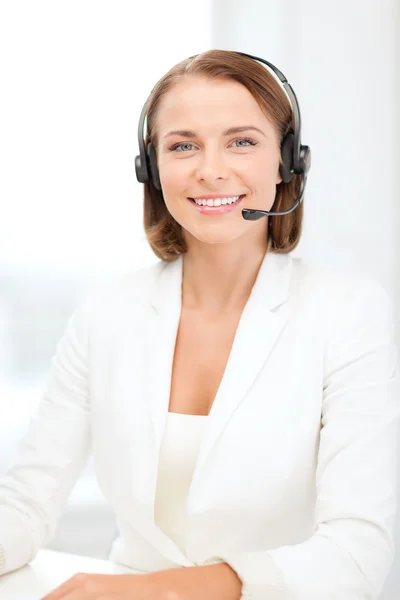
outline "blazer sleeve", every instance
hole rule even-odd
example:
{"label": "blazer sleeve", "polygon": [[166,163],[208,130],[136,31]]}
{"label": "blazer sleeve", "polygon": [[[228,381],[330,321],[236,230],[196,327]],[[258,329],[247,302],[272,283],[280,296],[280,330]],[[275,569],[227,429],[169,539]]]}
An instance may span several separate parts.
{"label": "blazer sleeve", "polygon": [[245,552],[211,558],[209,562],[223,561],[230,565],[243,582],[241,600],[373,600],[380,594],[392,563],[394,554],[393,536],[396,501],[397,432],[399,419],[400,392],[397,348],[394,339],[393,306],[385,290],[377,281],[362,279],[348,291],[331,327],[326,346],[320,439],[316,476],[315,532],[308,540],[295,545],[288,545],[260,552]]}
{"label": "blazer sleeve", "polygon": [[19,443],[14,463],[0,480],[0,575],[20,568],[34,558],[40,548],[46,545],[54,534],[58,518],[72,488],[88,459],[91,450],[89,393],[88,386],[88,294],[81,298],[79,306],[70,318],[63,336],[59,342],[51,364],[50,374],[46,388],[36,413],[31,419],[28,429]]}

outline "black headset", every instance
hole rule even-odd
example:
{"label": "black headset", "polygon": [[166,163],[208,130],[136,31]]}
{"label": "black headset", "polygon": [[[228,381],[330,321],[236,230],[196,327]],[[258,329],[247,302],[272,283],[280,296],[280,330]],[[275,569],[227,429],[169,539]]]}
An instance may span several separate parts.
{"label": "black headset", "polygon": [[[248,57],[267,65],[279,79],[289,98],[293,110],[294,126],[294,131],[290,130],[284,137],[281,143],[281,153],[282,163],[279,169],[283,182],[288,183],[292,180],[294,174],[302,175],[302,179],[299,192],[294,205],[288,210],[281,212],[277,212],[249,209],[242,209],[243,218],[247,220],[257,220],[265,216],[285,215],[295,210],[303,198],[308,172],[311,166],[311,147],[301,144],[301,118],[299,105],[295,94],[287,79],[279,69],[269,62],[256,56],[241,52],[236,53]],[[156,153],[153,143],[149,141],[146,150],[144,135],[144,123],[146,116],[149,97],[142,108],[138,128],[138,138],[139,154],[135,158],[135,168],[137,180],[141,183],[152,183],[156,189],[161,190],[161,186],[157,164]],[[189,58],[194,58],[199,55],[194,55]]]}

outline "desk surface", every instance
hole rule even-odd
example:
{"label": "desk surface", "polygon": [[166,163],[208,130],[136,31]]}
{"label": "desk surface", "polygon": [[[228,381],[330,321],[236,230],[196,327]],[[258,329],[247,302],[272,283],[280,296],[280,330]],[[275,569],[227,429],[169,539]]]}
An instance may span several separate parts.
{"label": "desk surface", "polygon": [[17,570],[0,577],[0,600],[38,600],[78,572],[99,573],[112,574],[141,573],[109,561],[43,549],[37,555],[29,564]]}

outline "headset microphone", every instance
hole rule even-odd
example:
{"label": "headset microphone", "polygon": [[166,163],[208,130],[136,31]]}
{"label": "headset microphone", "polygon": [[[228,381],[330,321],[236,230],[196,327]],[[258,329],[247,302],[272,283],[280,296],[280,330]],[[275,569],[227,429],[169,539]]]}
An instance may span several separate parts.
{"label": "headset microphone", "polygon": [[301,183],[300,189],[298,195],[294,204],[291,208],[285,211],[279,212],[268,211],[253,209],[242,209],[242,215],[245,220],[249,220],[253,221],[258,220],[266,216],[284,215],[289,213],[295,210],[302,200],[306,183],[307,177],[304,173]]}
{"label": "headset microphone", "polygon": [[[293,206],[287,210],[279,212],[242,208],[242,217],[247,220],[256,220],[268,216],[285,215],[295,210],[302,200],[307,180],[307,175],[311,165],[311,152],[310,147],[301,144],[301,119],[299,105],[294,91],[281,71],[271,63],[256,56],[241,52],[236,53],[249,57],[266,65],[273,71],[280,81],[289,98],[292,107],[294,124],[293,130],[287,132],[281,143],[281,163],[279,167],[279,171],[283,182],[288,183],[293,180],[293,175],[297,174],[302,176],[299,193]],[[144,139],[144,123],[146,116],[146,111],[149,99],[147,99],[142,109],[138,126],[138,136],[139,154],[135,158],[135,169],[137,180],[141,183],[151,182],[157,190],[161,190],[161,186],[156,157],[156,153],[153,144],[149,141],[146,149]],[[189,58],[195,58],[196,54]]]}

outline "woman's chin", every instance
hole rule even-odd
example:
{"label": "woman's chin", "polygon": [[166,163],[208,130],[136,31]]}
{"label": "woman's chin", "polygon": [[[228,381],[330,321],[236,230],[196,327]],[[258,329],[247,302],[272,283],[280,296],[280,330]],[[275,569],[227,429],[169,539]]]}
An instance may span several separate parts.
{"label": "woman's chin", "polygon": [[[195,231],[194,230],[188,231],[186,229],[186,234],[185,236],[189,244],[192,240],[194,241],[206,244],[226,244],[232,242],[237,239],[240,235],[244,233],[243,231],[233,231],[233,227],[229,232],[226,227],[224,232],[223,230],[217,231],[217,228],[208,227],[207,231],[201,228]],[[209,229],[215,229],[212,231]]]}

